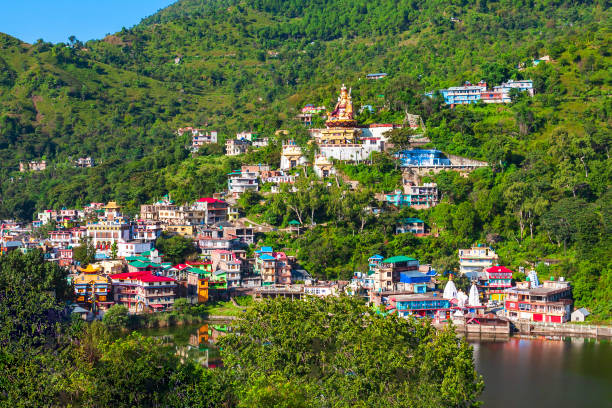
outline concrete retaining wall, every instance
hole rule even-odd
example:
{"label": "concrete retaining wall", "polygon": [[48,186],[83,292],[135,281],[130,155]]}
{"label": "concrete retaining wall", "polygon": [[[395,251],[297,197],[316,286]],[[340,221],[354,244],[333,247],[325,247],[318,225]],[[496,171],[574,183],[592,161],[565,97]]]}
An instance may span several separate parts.
{"label": "concrete retaining wall", "polygon": [[464,166],[483,167],[488,166],[488,163],[455,155],[445,154],[450,160],[452,166]]}
{"label": "concrete retaining wall", "polygon": [[587,337],[601,337],[612,338],[612,327],[608,326],[587,325],[571,324],[539,323],[541,322],[525,322],[518,321],[512,323],[520,333],[525,334],[552,335],[561,335]]}

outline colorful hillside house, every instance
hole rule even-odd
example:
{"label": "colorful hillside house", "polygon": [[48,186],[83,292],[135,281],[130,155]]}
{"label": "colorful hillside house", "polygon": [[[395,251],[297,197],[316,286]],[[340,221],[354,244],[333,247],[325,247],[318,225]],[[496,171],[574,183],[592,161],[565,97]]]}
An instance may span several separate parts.
{"label": "colorful hillside house", "polygon": [[187,275],[187,289],[188,295],[192,297],[198,303],[204,303],[208,301],[209,297],[209,281],[210,273],[201,270],[193,267]]}
{"label": "colorful hillside house", "polygon": [[215,275],[223,273],[229,287],[236,287],[240,286],[241,280],[242,260],[238,258],[234,252],[226,250],[214,250],[211,254],[212,270]]}
{"label": "colorful hillside house", "polygon": [[213,268],[213,262],[210,260],[206,260],[204,261],[186,261],[186,265],[188,265],[191,269],[193,272],[195,268],[196,269],[203,272],[201,273],[206,273],[210,274],[212,272]]}
{"label": "colorful hillside house", "polygon": [[288,261],[287,255],[283,252],[274,252],[272,247],[263,246],[260,250],[255,250],[255,257],[254,272],[262,277],[262,284],[263,286],[278,284],[291,284],[292,276],[292,269]]}
{"label": "colorful hillside house", "polygon": [[164,254],[162,253],[158,250],[154,248],[151,249],[151,250],[143,252],[141,256],[148,258],[149,261],[156,263],[162,263],[163,261]]}
{"label": "colorful hillside house", "polygon": [[512,286],[512,277],[513,271],[512,271],[504,266],[492,266],[494,267],[486,268],[484,274],[479,275],[478,284],[480,291],[484,293],[484,297],[490,301],[504,302],[506,295],[505,291]]}
{"label": "colorful hillside house", "polygon": [[449,299],[445,299],[437,294],[398,295],[392,296],[390,299],[392,307],[394,305],[399,316],[405,317],[409,316],[435,318],[442,320],[448,319],[451,308],[451,303]]}
{"label": "colorful hillside house", "polygon": [[[141,259],[137,259],[133,261],[128,263],[128,272],[134,272],[151,271],[156,272],[161,270],[162,268],[161,264],[160,264],[146,260]],[[145,259],[147,258],[142,257]]]}
{"label": "colorful hillside house", "polygon": [[355,271],[350,283],[346,286],[345,290],[347,294],[352,296],[356,296],[365,295],[366,291],[370,290],[374,288],[374,280],[371,275],[374,273],[366,273]]}
{"label": "colorful hillside house", "polygon": [[439,167],[450,166],[451,162],[442,151],[433,149],[412,149],[410,150],[403,150],[395,153],[395,156],[400,162],[401,167]]}
{"label": "colorful hillside house", "polygon": [[481,245],[475,245],[468,249],[459,249],[458,251],[460,268],[460,273],[465,275],[472,279],[476,279],[488,268],[492,267],[498,259],[498,256],[492,248]]}
{"label": "colorful hillside house", "polygon": [[557,281],[544,281],[540,287],[533,287],[529,281],[521,282],[517,282],[517,287],[506,289],[506,298],[504,304],[506,317],[512,320],[526,320],[538,322],[563,323],[569,321],[571,308],[573,303],[570,283],[561,278]]}
{"label": "colorful hillside house", "polygon": [[[417,209],[424,209],[431,208],[439,203],[437,184],[435,183],[426,183],[423,185],[405,185],[404,191],[398,190],[384,195],[384,200],[389,204],[399,208],[406,207],[411,207]],[[422,236],[425,232],[417,232]],[[424,231],[424,223],[422,226]]]}
{"label": "colorful hillside house", "polygon": [[436,274],[435,270],[425,273],[421,272],[417,270],[411,270],[413,271],[400,272],[400,283],[404,284],[403,287],[405,291],[407,290],[417,294],[422,294],[426,293],[431,280]]}

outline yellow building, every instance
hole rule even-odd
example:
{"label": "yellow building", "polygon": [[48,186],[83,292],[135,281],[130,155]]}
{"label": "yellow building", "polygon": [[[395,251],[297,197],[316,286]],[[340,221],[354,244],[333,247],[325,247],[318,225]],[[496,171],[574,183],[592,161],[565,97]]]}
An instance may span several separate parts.
{"label": "yellow building", "polygon": [[164,228],[165,231],[178,234],[187,237],[193,237],[194,235],[195,230],[193,225],[166,225]]}
{"label": "yellow building", "polygon": [[98,306],[101,306],[98,304],[110,304],[109,299],[111,288],[111,280],[106,276],[101,274],[101,269],[99,266],[89,265],[85,268],[78,268],[81,272],[73,281],[74,288],[77,302],[88,304],[94,303]]}
{"label": "yellow building", "polygon": [[332,163],[330,159],[323,155],[316,155],[315,158],[313,169],[316,175],[321,178],[329,177],[334,174],[335,174],[335,170]]}
{"label": "yellow building", "polygon": [[123,272],[124,261],[119,259],[120,260],[105,260],[96,262],[94,266],[101,268],[101,273],[107,275],[119,273]]}
{"label": "yellow building", "polygon": [[209,279],[208,275],[204,272],[200,273],[192,271],[188,273],[187,278],[188,291],[189,291],[191,295],[197,295],[197,303],[204,303],[208,301],[209,297]]}
{"label": "yellow building", "polygon": [[238,208],[234,207],[229,207],[227,216],[229,222],[237,221],[240,217],[239,211]]}
{"label": "yellow building", "polygon": [[338,145],[355,144],[359,143],[359,137],[362,131],[358,128],[353,128],[335,127],[331,128],[321,129],[320,134],[317,138],[317,144],[322,145]]}
{"label": "yellow building", "polygon": [[209,289],[208,282],[208,278],[202,278],[198,279],[197,293],[198,299],[198,303],[204,303],[208,301],[209,295],[208,293]]}

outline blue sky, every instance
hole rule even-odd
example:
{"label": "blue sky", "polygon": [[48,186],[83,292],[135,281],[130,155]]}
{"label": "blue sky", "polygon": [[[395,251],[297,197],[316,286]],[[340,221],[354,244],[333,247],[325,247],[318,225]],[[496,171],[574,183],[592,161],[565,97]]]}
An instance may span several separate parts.
{"label": "blue sky", "polygon": [[0,31],[18,38],[28,43],[32,43],[41,38],[49,42],[68,42],[68,37],[74,35],[83,42],[93,39],[101,39],[108,33],[120,31],[122,27],[131,27],[140,22],[141,19],[176,1],[174,0],[0,0]]}

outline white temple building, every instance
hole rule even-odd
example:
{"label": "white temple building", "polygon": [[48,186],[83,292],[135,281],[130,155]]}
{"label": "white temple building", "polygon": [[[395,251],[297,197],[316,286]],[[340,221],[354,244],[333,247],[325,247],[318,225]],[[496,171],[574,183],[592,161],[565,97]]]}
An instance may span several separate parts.
{"label": "white temple building", "polygon": [[451,277],[447,283],[444,289],[443,296],[444,299],[456,299],[457,297],[457,289]]}
{"label": "white temple building", "polygon": [[469,306],[481,306],[478,289],[477,288],[475,284],[472,284],[472,285],[470,289],[468,303]]}

